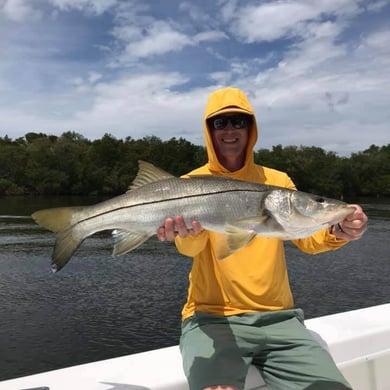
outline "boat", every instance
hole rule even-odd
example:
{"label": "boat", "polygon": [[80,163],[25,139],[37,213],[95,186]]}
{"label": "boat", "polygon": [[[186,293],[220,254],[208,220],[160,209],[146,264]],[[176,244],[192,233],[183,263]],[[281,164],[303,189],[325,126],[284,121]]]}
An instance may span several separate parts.
{"label": "boat", "polygon": [[[181,366],[181,358],[178,346],[173,346],[155,350],[99,361],[8,380],[0,382],[0,390],[185,390],[189,390]],[[305,321],[306,326],[312,333],[330,352],[338,366],[355,390],[390,390],[390,303],[386,304],[319,317]],[[245,390],[263,390],[267,389],[257,369],[251,366],[246,379]]]}

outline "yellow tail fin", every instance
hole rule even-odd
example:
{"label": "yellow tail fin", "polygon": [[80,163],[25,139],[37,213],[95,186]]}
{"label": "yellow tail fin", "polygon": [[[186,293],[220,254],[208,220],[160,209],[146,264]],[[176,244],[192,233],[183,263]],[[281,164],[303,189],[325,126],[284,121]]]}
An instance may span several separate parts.
{"label": "yellow tail fin", "polygon": [[68,207],[63,207],[59,208],[46,209],[40,210],[32,214],[32,218],[40,225],[54,232],[58,232],[65,231],[73,225],[72,218],[76,208]]}
{"label": "yellow tail fin", "polygon": [[76,233],[76,229],[73,228],[78,222],[76,215],[77,207],[64,207],[62,208],[57,208],[40,210],[32,214],[32,218],[40,225],[56,233],[56,241],[52,257],[52,268],[53,272],[57,272],[65,265],[82,242],[87,237],[80,236],[80,232]]}

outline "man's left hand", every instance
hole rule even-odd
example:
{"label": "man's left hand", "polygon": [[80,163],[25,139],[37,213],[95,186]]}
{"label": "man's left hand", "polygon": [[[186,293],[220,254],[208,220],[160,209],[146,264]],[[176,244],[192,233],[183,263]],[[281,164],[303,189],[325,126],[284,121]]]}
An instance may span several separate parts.
{"label": "man's left hand", "polygon": [[346,216],[344,220],[339,223],[338,225],[341,230],[333,229],[333,234],[339,239],[347,240],[348,241],[357,240],[361,238],[367,229],[367,224],[368,218],[359,205],[354,204],[355,210],[354,212]]}

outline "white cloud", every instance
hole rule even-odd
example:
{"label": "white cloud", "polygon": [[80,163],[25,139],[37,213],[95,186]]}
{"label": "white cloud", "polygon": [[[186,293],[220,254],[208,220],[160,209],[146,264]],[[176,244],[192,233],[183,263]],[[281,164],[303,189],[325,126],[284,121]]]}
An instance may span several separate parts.
{"label": "white cloud", "polygon": [[40,17],[40,11],[34,10],[31,4],[25,0],[5,0],[1,6],[0,2],[0,11],[9,19],[13,21],[19,22],[25,20],[27,17],[36,19]]}
{"label": "white cloud", "polygon": [[364,39],[362,43],[362,47],[366,47],[370,49],[378,51],[384,54],[385,53],[390,53],[390,44],[389,46],[390,38],[390,30],[381,30],[383,31],[378,31],[373,33],[365,39]]}
{"label": "white cloud", "polygon": [[92,71],[88,73],[88,80],[91,84],[95,84],[94,83],[102,78],[102,74]]}
{"label": "white cloud", "polygon": [[227,39],[228,37],[225,32],[213,30],[215,31],[206,31],[196,34],[193,38],[195,42],[218,41],[222,39]]}
{"label": "white cloud", "polygon": [[97,14],[101,14],[118,4],[118,0],[48,0],[53,6],[57,7],[61,10],[78,10],[85,11]]}
{"label": "white cloud", "polygon": [[101,83],[96,86],[93,91],[95,97],[92,105],[82,110],[77,110],[72,118],[65,123],[61,124],[62,128],[76,129],[89,137],[101,137],[104,133],[109,132],[120,138],[128,136],[135,138],[141,138],[146,135],[155,135],[163,139],[182,136],[199,144],[203,142],[202,125],[202,116],[207,93],[202,90],[195,90],[184,94],[171,91],[176,87],[181,85],[188,80],[176,73],[155,73],[142,75],[129,75],[121,78],[111,83]]}
{"label": "white cloud", "polygon": [[388,0],[378,0],[376,1],[374,0],[369,3],[364,5],[368,11],[370,11],[377,12],[381,10],[389,4]]}
{"label": "white cloud", "polygon": [[[37,2],[34,3],[30,0],[2,0],[0,3],[0,13],[2,12],[7,18],[13,21],[20,22],[29,19],[42,19],[43,13]],[[101,14],[112,8],[118,4],[118,0],[47,0],[48,4],[51,4],[54,8],[62,11],[75,10],[83,11],[90,14]]]}
{"label": "white cloud", "polygon": [[[316,12],[310,5],[286,2],[279,2],[277,3],[268,3],[258,7],[254,6],[244,7],[240,14],[237,29],[238,35],[248,42],[263,41],[270,41],[287,36],[297,29],[297,24],[312,18],[316,16]],[[268,22],[272,19],[272,23]]]}
{"label": "white cloud", "polygon": [[169,24],[162,21],[157,21],[149,27],[145,27],[142,39],[128,43],[122,57],[122,61],[124,58],[134,60],[139,58],[143,58],[155,55],[160,55],[168,52],[181,50],[183,47],[194,44],[193,40],[187,36],[173,29]]}
{"label": "white cloud", "polygon": [[236,12],[230,12],[227,16],[227,21],[231,20],[235,20],[231,28],[234,33],[246,42],[272,41],[278,39],[289,37],[306,36],[306,26],[310,26],[314,22],[321,23],[323,16],[351,16],[359,12],[359,8],[354,0],[313,0],[310,2],[300,0],[292,2],[284,0],[282,1],[276,1],[259,5],[237,6]]}

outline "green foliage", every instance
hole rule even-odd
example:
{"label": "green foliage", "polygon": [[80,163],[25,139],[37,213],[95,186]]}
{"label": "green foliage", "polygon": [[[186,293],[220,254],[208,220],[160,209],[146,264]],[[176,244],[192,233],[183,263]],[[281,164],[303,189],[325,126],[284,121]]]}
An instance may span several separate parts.
{"label": "green foliage", "polygon": [[355,171],[358,172],[355,185],[361,195],[368,195],[380,197],[381,196],[390,196],[390,144],[380,147],[372,145],[367,150],[351,155],[351,163]]}
{"label": "green foliage", "polygon": [[[125,192],[137,173],[139,159],[150,162],[174,175],[179,176],[207,162],[207,155],[204,147],[195,145],[182,138],[163,141],[154,135],[135,140],[130,137],[119,139],[110,134],[105,134],[102,138],[91,141],[77,133],[69,131],[59,136],[48,135],[38,132],[29,132],[23,137],[13,140],[6,136],[0,139],[0,195],[34,194],[57,195],[114,195]],[[292,178],[300,190],[335,197],[380,196],[390,196],[390,144],[382,147],[373,145],[367,150],[353,154],[350,158],[338,157],[334,152],[327,152],[318,147],[274,146],[272,150],[260,149],[254,153],[255,161],[259,164],[287,172]]]}
{"label": "green foliage", "polygon": [[287,172],[300,190],[338,198],[349,198],[361,196],[389,196],[390,192],[390,145],[380,147],[373,145],[367,150],[353,155],[349,158],[339,157],[333,152],[327,152],[318,147],[290,146],[283,147],[279,145],[273,147],[271,151],[266,149],[261,149],[255,152],[255,161],[260,164]]}
{"label": "green foliage", "polygon": [[332,152],[327,152],[318,147],[304,147],[288,146],[284,148],[280,145],[273,147],[272,151],[264,150],[260,150],[255,153],[255,161],[263,165],[287,172],[299,189],[303,191],[317,193],[334,197],[341,197],[343,194],[343,178],[340,171],[340,159]]}

